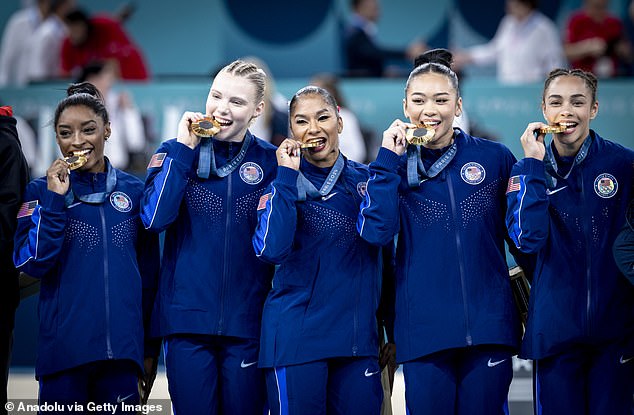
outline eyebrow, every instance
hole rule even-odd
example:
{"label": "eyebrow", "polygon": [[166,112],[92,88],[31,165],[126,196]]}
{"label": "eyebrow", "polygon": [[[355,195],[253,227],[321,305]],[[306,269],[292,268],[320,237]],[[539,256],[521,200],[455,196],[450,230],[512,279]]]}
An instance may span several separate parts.
{"label": "eyebrow", "polygon": [[[97,121],[92,119],[91,120],[85,121],[80,124],[82,127],[92,123],[97,123]],[[70,128],[71,126],[67,124],[58,124],[58,128],[61,127],[63,127]]]}
{"label": "eyebrow", "polygon": [[[248,99],[245,97],[239,96],[235,95],[237,96],[228,96],[228,99],[238,99],[245,102],[248,102]],[[211,88],[211,92],[217,94],[221,96],[225,96],[219,90]]]}
{"label": "eyebrow", "polygon": [[[319,115],[318,116],[324,113],[328,113],[330,112],[328,108],[323,108],[315,113],[317,114],[315,115]],[[306,118],[307,116],[303,114],[299,113],[296,113],[293,118],[302,117]]]}
{"label": "eyebrow", "polygon": [[[450,95],[450,93],[448,92],[441,92],[434,94],[431,96],[438,97],[436,96]],[[425,93],[421,92],[414,92],[410,95],[428,96]]]}
{"label": "eyebrow", "polygon": [[[586,95],[584,94],[575,94],[571,95],[571,98],[586,98]],[[547,97],[548,98],[556,98],[563,99],[563,96],[561,95],[556,94],[552,94]]]}

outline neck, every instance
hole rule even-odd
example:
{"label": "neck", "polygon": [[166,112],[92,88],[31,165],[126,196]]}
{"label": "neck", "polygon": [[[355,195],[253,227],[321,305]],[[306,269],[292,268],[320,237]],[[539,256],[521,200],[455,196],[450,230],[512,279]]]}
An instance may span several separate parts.
{"label": "neck", "polygon": [[446,147],[452,144],[454,140],[453,128],[450,133],[445,136],[424,145],[424,147],[431,149],[441,149]]}
{"label": "neck", "polygon": [[[567,157],[572,157],[576,156],[582,146],[585,139],[578,140],[572,143],[562,143],[558,140],[554,139],[553,142],[557,151],[560,156]],[[583,137],[587,137],[587,133],[586,135]]]}
{"label": "neck", "polygon": [[336,149],[329,154],[325,159],[321,160],[315,160],[310,157],[305,157],[306,161],[315,166],[321,168],[326,168],[334,166],[336,162],[339,155],[339,149]]}
{"label": "neck", "polygon": [[92,166],[87,172],[92,173],[99,173],[106,172],[106,167],[105,158],[102,157],[99,161]]}

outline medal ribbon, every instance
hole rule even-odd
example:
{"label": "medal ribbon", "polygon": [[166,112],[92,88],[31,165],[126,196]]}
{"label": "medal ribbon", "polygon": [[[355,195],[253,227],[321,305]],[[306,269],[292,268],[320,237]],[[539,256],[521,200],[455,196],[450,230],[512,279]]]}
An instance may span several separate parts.
{"label": "medal ribbon", "polygon": [[420,146],[410,145],[407,148],[407,173],[408,185],[411,187],[418,187],[422,182],[438,175],[454,158],[457,152],[457,146],[454,139],[454,142],[442,155],[439,159],[435,161],[427,172],[421,158],[421,151]]}
{"label": "medal ribbon", "polygon": [[110,194],[115,189],[117,181],[116,170],[111,166],[110,162],[106,159],[107,170],[106,183],[106,188],[104,192],[96,192],[78,196],[73,192],[72,186],[65,196],[65,206],[67,207],[73,204],[76,198],[83,202],[93,204],[102,204]]}
{"label": "medal ribbon", "polygon": [[208,179],[211,171],[211,173],[218,177],[226,177],[232,172],[241,164],[252,141],[253,137],[248,131],[242,143],[241,149],[238,154],[227,162],[227,163],[219,168],[217,168],[215,158],[212,139],[211,137],[201,138],[199,160],[197,172],[198,177]]}
{"label": "medal ribbon", "polygon": [[546,179],[550,188],[556,187],[558,179],[564,180],[568,178],[575,166],[578,165],[587,157],[592,140],[592,136],[588,135],[584,141],[580,149],[575,157],[572,165],[566,175],[562,176],[558,173],[558,169],[555,156],[552,148],[553,144],[552,139],[548,146],[546,146],[546,154],[544,158],[544,161],[546,173]]}
{"label": "medal ribbon", "polygon": [[331,169],[326,179],[320,189],[318,191],[313,183],[308,180],[300,171],[297,179],[298,197],[298,201],[304,201],[307,199],[307,195],[312,199],[322,197],[328,195],[334,187],[343,170],[344,164],[344,158],[340,151],[338,158]]}

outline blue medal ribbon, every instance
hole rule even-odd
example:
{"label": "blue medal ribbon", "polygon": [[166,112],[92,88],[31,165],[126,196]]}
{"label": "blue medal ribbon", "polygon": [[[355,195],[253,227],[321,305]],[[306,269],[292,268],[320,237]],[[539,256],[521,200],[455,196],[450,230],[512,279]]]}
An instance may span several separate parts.
{"label": "blue medal ribbon", "polygon": [[549,188],[556,188],[558,179],[564,180],[568,178],[575,166],[580,164],[587,156],[593,140],[592,134],[589,134],[586,138],[574,159],[573,163],[567,173],[563,176],[559,174],[556,159],[552,148],[553,144],[552,139],[547,147],[546,145],[546,153],[544,159],[546,174],[546,178]]}
{"label": "blue medal ribbon", "polygon": [[457,152],[457,146],[454,139],[454,143],[443,153],[439,159],[435,161],[427,172],[421,158],[421,151],[420,146],[410,145],[407,148],[407,173],[408,185],[411,187],[417,187],[423,182],[438,175],[453,159]]}
{"label": "blue medal ribbon", "polygon": [[320,189],[318,190],[312,182],[311,182],[299,171],[297,180],[298,196],[298,201],[307,201],[307,196],[313,199],[319,198],[327,195],[331,192],[342,172],[345,164],[343,155],[340,153],[335,163],[331,169],[326,179]]}
{"label": "blue medal ribbon", "polygon": [[226,177],[238,167],[243,160],[250,145],[253,140],[253,136],[247,131],[240,150],[238,154],[224,165],[219,168],[217,168],[215,159],[212,138],[211,137],[201,138],[199,159],[197,173],[198,177],[208,179],[210,174],[211,173],[218,177]]}
{"label": "blue medal ribbon", "polygon": [[93,204],[100,204],[104,202],[116,187],[117,180],[116,171],[111,165],[106,157],[105,162],[107,167],[106,188],[104,192],[98,192],[77,196],[72,188],[72,181],[71,183],[71,187],[65,196],[65,206],[67,207],[71,205],[78,199],[82,202]]}

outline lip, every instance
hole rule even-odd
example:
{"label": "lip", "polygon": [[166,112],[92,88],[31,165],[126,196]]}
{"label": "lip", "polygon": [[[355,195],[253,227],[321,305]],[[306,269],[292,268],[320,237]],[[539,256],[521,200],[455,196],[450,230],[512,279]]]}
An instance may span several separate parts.
{"label": "lip", "polygon": [[569,134],[573,132],[576,128],[578,125],[578,123],[571,121],[560,121],[558,124],[564,127],[565,127],[565,132],[564,130],[563,134]]}
{"label": "lip", "polygon": [[233,124],[233,121],[231,120],[225,119],[221,117],[213,116],[213,117],[218,124],[219,124],[221,129],[224,128],[228,127]]}
{"label": "lip", "polygon": [[423,127],[427,129],[435,129],[440,125],[441,121],[437,120],[424,120],[419,124]]}

